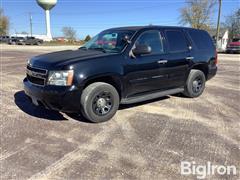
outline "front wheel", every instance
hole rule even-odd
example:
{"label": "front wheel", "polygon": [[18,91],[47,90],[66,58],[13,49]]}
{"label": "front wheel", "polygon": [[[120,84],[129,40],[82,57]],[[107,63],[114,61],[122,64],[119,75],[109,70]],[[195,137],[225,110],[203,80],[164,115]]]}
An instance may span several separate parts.
{"label": "front wheel", "polygon": [[84,89],[81,98],[81,102],[82,110],[84,117],[93,122],[97,122],[97,123],[106,121],[111,119],[115,114],[118,109],[119,105],[119,95],[116,89],[111,85],[106,83],[101,82],[98,82],[91,84]]}
{"label": "front wheel", "polygon": [[199,97],[203,92],[205,88],[205,84],[206,80],[204,73],[202,71],[193,69],[194,70],[191,70],[187,80],[183,94],[188,97],[195,98],[195,97]]}

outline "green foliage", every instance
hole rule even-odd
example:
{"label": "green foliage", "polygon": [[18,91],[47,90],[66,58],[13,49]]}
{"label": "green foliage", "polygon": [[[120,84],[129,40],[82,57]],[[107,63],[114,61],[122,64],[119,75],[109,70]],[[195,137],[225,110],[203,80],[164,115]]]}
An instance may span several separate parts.
{"label": "green foliage", "polygon": [[89,42],[87,41],[91,40],[91,36],[89,35],[87,35],[84,40],[85,42]]}
{"label": "green foliage", "polygon": [[8,34],[9,26],[9,18],[8,17],[4,15],[3,9],[0,9],[0,35],[7,35]]}
{"label": "green foliage", "polygon": [[186,0],[186,6],[180,9],[180,23],[184,25],[189,25],[194,28],[199,29],[209,30],[211,26],[211,18],[213,13],[214,7],[216,4],[216,0]]}

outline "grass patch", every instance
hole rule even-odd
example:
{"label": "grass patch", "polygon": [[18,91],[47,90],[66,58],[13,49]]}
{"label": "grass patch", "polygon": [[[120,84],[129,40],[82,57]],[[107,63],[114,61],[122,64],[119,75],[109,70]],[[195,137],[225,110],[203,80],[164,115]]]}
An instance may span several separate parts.
{"label": "grass patch", "polygon": [[49,42],[45,42],[41,45],[46,46],[69,46],[67,45],[72,46],[82,46],[85,42],[84,41],[74,42],[63,42],[55,41],[51,41]]}

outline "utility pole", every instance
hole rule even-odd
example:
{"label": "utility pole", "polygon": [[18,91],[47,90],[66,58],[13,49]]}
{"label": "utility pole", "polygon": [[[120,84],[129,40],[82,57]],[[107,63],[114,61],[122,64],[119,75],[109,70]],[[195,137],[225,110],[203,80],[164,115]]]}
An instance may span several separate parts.
{"label": "utility pole", "polygon": [[218,45],[219,36],[220,28],[220,20],[221,12],[222,0],[219,0],[219,4],[218,15],[217,27],[216,40],[216,45]]}
{"label": "utility pole", "polygon": [[29,13],[30,27],[30,34],[32,38],[32,15],[33,14]]}

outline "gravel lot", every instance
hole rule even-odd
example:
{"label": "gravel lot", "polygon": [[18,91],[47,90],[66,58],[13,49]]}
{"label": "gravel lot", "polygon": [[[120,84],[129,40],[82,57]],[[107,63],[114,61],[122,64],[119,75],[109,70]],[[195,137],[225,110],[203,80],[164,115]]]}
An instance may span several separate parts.
{"label": "gravel lot", "polygon": [[176,96],[169,96],[152,101],[128,106],[122,106],[113,119],[107,123],[95,124],[86,122],[80,117],[75,117],[64,114],[35,107],[25,96],[22,87],[22,81],[25,76],[25,67],[27,60],[31,57],[42,53],[75,47],[45,47],[13,46],[1,45],[1,83],[0,87],[1,97],[0,123],[1,127],[1,142],[0,171],[1,179],[110,179],[196,179],[196,176],[180,176],[180,161],[194,161],[198,164],[205,165],[208,161],[216,165],[234,165],[238,168],[235,176],[220,175],[206,176],[210,179],[240,179],[240,59],[240,55],[219,54],[219,70],[217,76],[207,83],[205,92],[200,98],[192,99]]}

